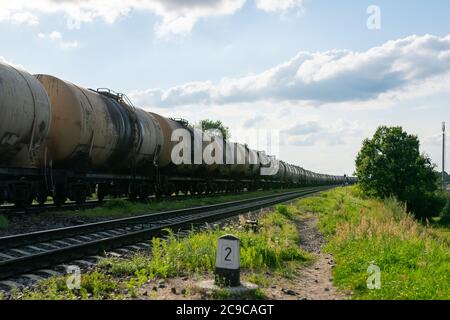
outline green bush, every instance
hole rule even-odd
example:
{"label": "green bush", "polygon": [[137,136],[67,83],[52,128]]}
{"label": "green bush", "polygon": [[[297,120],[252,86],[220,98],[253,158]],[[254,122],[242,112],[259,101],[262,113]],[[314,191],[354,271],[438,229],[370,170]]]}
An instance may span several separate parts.
{"label": "green bush", "polygon": [[383,126],[378,128],[372,139],[365,140],[356,160],[356,173],[361,189],[366,195],[383,199],[393,196],[407,204],[408,211],[412,212],[420,219],[439,215],[444,204],[436,193],[437,189],[437,176],[434,171],[434,166],[426,155],[420,153],[420,144],[417,136],[408,134],[400,127],[387,127]]}

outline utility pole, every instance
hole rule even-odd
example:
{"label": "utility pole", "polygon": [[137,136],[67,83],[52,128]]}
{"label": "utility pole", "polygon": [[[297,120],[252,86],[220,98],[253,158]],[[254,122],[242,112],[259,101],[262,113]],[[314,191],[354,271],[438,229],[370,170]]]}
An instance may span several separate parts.
{"label": "utility pole", "polygon": [[446,137],[445,131],[446,129],[446,124],[444,121],[442,124],[442,184],[444,191],[446,190],[445,179],[445,163]]}

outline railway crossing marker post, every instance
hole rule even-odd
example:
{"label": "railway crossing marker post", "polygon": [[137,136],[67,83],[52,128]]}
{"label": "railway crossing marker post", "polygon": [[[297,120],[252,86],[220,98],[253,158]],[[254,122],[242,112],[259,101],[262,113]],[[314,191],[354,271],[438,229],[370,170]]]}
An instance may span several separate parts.
{"label": "railway crossing marker post", "polygon": [[232,235],[224,235],[218,239],[216,258],[215,279],[215,284],[220,287],[226,286],[231,287],[235,287],[240,286],[240,243],[239,238]]}

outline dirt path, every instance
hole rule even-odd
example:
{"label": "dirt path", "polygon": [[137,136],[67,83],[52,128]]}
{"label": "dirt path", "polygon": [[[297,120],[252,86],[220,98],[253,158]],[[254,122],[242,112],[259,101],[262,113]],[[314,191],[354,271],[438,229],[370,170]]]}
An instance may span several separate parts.
{"label": "dirt path", "polygon": [[331,256],[321,251],[325,243],[325,239],[319,231],[317,226],[319,218],[315,215],[309,215],[301,218],[297,223],[297,226],[301,240],[301,247],[305,250],[315,255],[316,259],[312,265],[305,267],[297,268],[295,276],[291,279],[280,278],[273,281],[279,285],[264,290],[269,298],[278,299],[326,300],[337,300],[348,299],[349,296],[336,290],[332,284],[332,270],[334,262]]}

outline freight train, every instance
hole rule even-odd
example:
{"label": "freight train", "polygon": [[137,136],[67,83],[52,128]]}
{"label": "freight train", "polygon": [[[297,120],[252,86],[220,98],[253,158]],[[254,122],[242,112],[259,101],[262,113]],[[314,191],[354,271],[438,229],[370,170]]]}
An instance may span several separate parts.
{"label": "freight train", "polygon": [[[125,95],[116,93],[106,89],[86,89],[49,75],[33,75],[9,65],[0,63],[0,204],[6,202],[25,207],[36,201],[42,205],[51,196],[55,204],[62,205],[69,199],[82,205],[94,192],[100,201],[107,196],[127,196],[131,199],[165,196],[177,193],[192,194],[203,194],[249,190],[316,185],[336,185],[353,182],[349,177],[318,174],[267,156],[264,152],[253,150],[246,145],[224,141],[218,143],[215,138],[203,139],[206,135],[182,120],[171,119],[134,107]],[[193,148],[187,145],[199,145],[202,151],[214,144],[214,153],[220,151],[224,161],[207,162],[203,159],[198,162]],[[174,164],[173,149],[181,144],[187,147],[179,154],[190,161]],[[189,133],[188,138],[172,141],[174,132],[181,129]],[[273,175],[261,175],[261,168],[277,167]]]}

